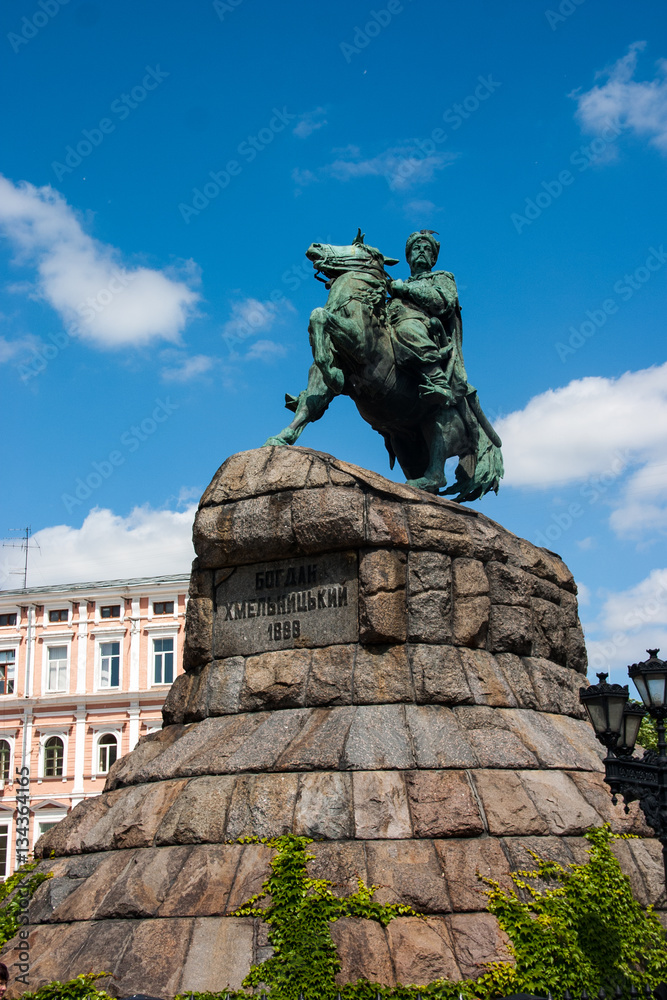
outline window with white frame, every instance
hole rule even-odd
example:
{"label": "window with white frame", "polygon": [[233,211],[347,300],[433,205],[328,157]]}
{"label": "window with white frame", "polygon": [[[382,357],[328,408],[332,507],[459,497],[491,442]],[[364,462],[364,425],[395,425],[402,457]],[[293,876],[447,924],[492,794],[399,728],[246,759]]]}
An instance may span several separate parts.
{"label": "window with white frame", "polygon": [[153,640],[154,648],[154,666],[153,683],[157,685],[162,684],[172,684],[174,677],[174,637],[156,638]]}
{"label": "window with white frame", "polygon": [[9,856],[9,823],[0,823],[0,878],[6,878],[8,874]]}
{"label": "window with white frame", "polygon": [[43,771],[44,777],[63,777],[64,765],[64,742],[62,738],[54,735],[47,738],[44,743],[43,752]]}
{"label": "window with white frame", "polygon": [[39,809],[35,811],[35,821],[33,831],[33,846],[40,837],[54,827],[66,816],[66,809],[52,809]]}
{"label": "window with white frame", "polygon": [[115,734],[109,733],[104,733],[98,738],[97,745],[97,774],[106,774],[118,757],[118,738]]}
{"label": "window with white frame", "polygon": [[119,603],[114,605],[102,605],[100,608],[100,619],[113,619],[120,618],[121,614],[121,607]]}
{"label": "window with white frame", "polygon": [[52,692],[64,692],[67,688],[67,671],[68,649],[67,645],[47,646],[47,691]]}
{"label": "window with white frame", "polygon": [[9,781],[11,774],[11,745],[7,739],[0,739],[0,781]]}
{"label": "window with white frame", "polygon": [[153,613],[155,616],[166,615],[174,615],[174,601],[153,601]]}
{"label": "window with white frame", "polygon": [[17,624],[17,613],[2,613],[0,616],[0,627],[15,627]]}
{"label": "window with white frame", "polygon": [[0,695],[14,694],[15,676],[16,649],[10,649],[0,650]]}
{"label": "window with white frame", "polygon": [[120,684],[120,641],[108,641],[99,643],[99,688],[117,688]]}
{"label": "window with white frame", "polygon": [[58,609],[50,609],[48,612],[48,619],[49,623],[60,623],[69,621],[69,609],[64,609],[60,608]]}

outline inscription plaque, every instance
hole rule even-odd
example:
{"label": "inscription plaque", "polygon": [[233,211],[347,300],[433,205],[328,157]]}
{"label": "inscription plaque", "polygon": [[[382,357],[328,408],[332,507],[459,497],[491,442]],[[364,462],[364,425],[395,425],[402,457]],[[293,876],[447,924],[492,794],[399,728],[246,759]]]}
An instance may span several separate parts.
{"label": "inscription plaque", "polygon": [[214,628],[214,655],[216,659],[237,655],[249,655],[275,649],[313,647],[358,641],[358,577],[356,553],[344,552],[235,567],[216,588],[216,606]]}

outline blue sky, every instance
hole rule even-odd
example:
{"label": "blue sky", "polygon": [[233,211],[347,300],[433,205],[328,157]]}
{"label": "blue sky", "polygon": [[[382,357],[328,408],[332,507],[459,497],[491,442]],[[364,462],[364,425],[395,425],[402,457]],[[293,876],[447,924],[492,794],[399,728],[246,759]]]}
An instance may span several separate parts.
{"label": "blue sky", "polygon": [[[406,236],[417,227],[440,231],[440,266],[456,273],[463,310],[465,358],[470,378],[505,441],[506,477],[500,492],[476,505],[511,530],[561,553],[581,585],[581,610],[594,666],[618,668],[641,657],[648,644],[667,646],[667,367],[665,353],[667,102],[667,13],[651,0],[497,4],[484,0],[458,5],[415,0],[327,5],[261,0],[144,4],[25,0],[2,8],[0,215],[0,361],[7,457],[0,532],[30,524],[42,548],[33,555],[29,584],[188,570],[192,505],[228,454],[259,445],[288,422],[282,395],[302,389],[309,364],[308,314],[326,295],[302,254],[311,241],[349,243],[360,225],[369,243],[402,260]],[[299,442],[389,475],[383,442],[341,397]],[[14,549],[0,555],[4,588],[20,585]]]}

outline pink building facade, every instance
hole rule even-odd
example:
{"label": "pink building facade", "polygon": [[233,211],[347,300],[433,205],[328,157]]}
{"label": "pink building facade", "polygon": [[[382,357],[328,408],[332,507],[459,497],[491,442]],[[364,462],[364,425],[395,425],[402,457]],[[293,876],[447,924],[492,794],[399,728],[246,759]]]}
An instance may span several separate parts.
{"label": "pink building facade", "polygon": [[0,879],[10,874],[39,837],[82,800],[101,793],[108,770],[115,760],[133,749],[140,737],[161,727],[161,708],[174,677],[181,672],[185,611],[189,574],[36,588],[0,592]]}

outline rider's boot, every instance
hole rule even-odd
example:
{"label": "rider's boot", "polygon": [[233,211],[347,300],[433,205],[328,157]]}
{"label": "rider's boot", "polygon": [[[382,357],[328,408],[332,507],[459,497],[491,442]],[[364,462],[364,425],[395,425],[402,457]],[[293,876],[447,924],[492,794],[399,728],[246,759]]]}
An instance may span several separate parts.
{"label": "rider's boot", "polygon": [[421,369],[422,380],[419,389],[419,395],[423,398],[431,398],[436,397],[441,401],[443,405],[454,405],[456,400],[448,384],[445,374],[440,366],[436,364],[432,364]]}

